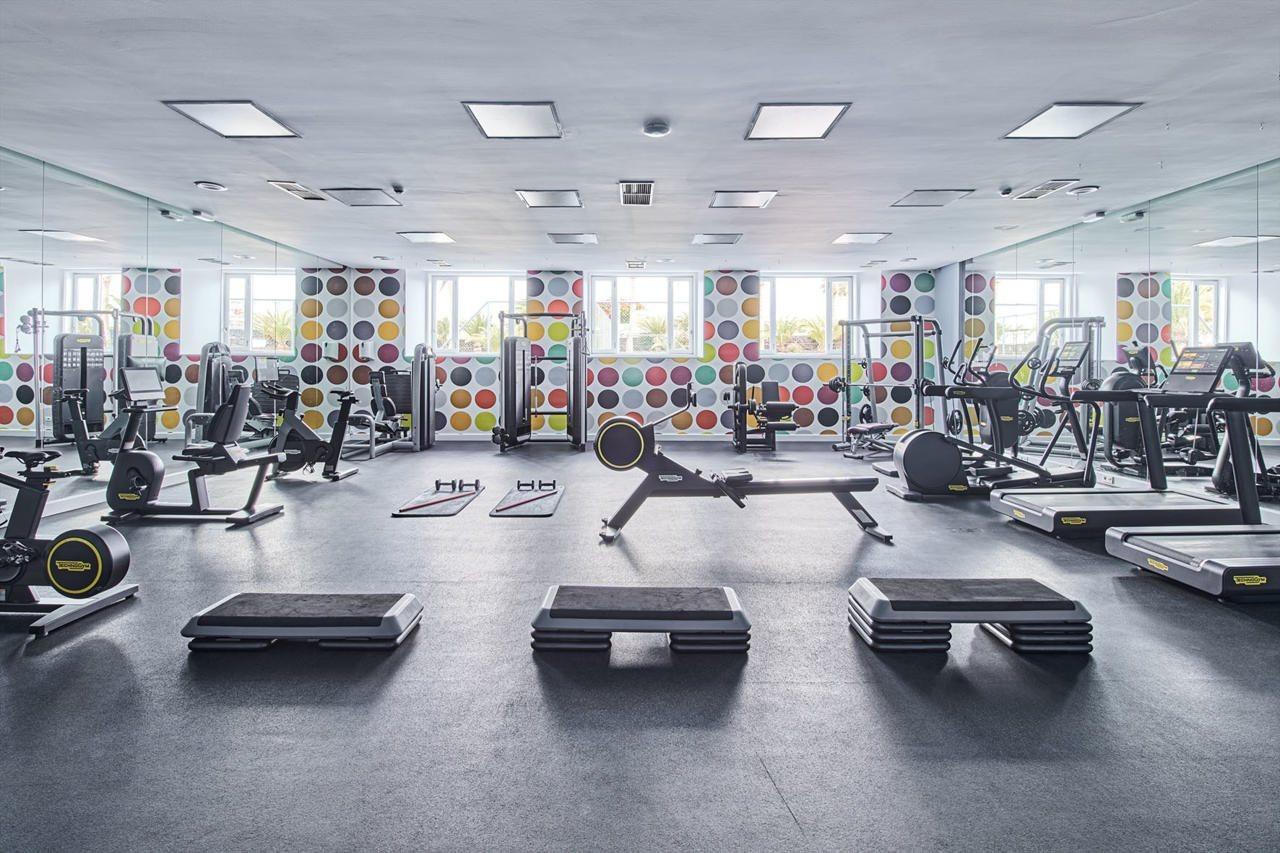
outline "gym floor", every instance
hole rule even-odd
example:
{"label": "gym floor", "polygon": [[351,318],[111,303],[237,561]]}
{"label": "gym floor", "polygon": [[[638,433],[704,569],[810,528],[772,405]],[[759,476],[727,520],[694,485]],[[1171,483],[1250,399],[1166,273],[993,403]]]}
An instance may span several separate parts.
{"label": "gym floor", "polygon": [[[1280,843],[1273,793],[1280,788],[1280,606],[1228,606],[1133,569],[1095,547],[1063,543],[1004,522],[980,501],[909,505],[878,489],[863,500],[897,541],[890,547],[868,539],[830,496],[759,497],[741,511],[722,499],[653,500],[641,509],[615,547],[597,542],[598,519],[619,505],[641,475],[608,472],[589,454],[544,445],[501,456],[488,444],[452,443],[421,454],[384,455],[341,484],[270,485],[265,498],[285,501],[286,515],[244,530],[169,522],[127,526],[140,598],[35,642],[14,626],[0,636],[4,849],[174,850],[553,849],[1277,849]],[[971,626],[957,626],[949,655],[876,655],[845,628],[846,587],[861,577],[1032,577],[1084,602],[1095,618],[1092,658],[1020,657]],[[533,655],[528,626],[548,585],[559,582],[733,586],[754,625],[748,657],[672,657],[661,636],[615,635],[611,657]],[[428,608],[420,629],[394,654],[285,647],[258,653],[190,655],[178,630],[195,611],[234,591],[415,592]],[[759,478],[867,473],[820,445],[789,444],[777,454],[735,457],[723,443],[667,442],[667,452],[692,468],[750,467]],[[444,519],[391,519],[389,513],[439,477],[481,478],[487,491],[460,516]],[[558,478],[568,493],[551,519],[490,519],[486,512],[518,478]],[[214,498],[241,498],[248,480],[238,475],[211,482]],[[95,512],[50,519],[45,534],[94,519]]]}

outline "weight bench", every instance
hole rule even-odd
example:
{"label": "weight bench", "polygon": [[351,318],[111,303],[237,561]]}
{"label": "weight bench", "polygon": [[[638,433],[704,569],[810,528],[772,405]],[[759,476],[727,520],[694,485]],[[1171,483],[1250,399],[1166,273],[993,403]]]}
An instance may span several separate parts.
{"label": "weight bench", "polygon": [[945,652],[949,649],[952,622],[975,623],[1018,653],[1091,653],[1091,615],[1079,602],[1068,599],[1033,579],[953,579],[861,578],[850,587],[848,597],[848,626],[875,651]]}
{"label": "weight bench", "polygon": [[390,650],[399,646],[421,621],[424,607],[413,594],[330,594],[238,593],[227,597],[194,615],[181,631],[182,636],[190,638],[189,648],[193,650],[261,650],[278,641],[312,642],[327,648]]}
{"label": "weight bench", "polygon": [[679,653],[746,653],[750,645],[750,624],[733,589],[728,587],[634,587],[579,585],[553,585],[548,590],[532,623],[532,648],[536,651],[609,651],[613,632],[668,633],[671,651]]}
{"label": "weight bench", "polygon": [[847,458],[862,460],[877,459],[893,455],[893,443],[888,440],[888,435],[897,425],[890,422],[870,422],[852,425],[847,429],[848,449],[843,455]]}

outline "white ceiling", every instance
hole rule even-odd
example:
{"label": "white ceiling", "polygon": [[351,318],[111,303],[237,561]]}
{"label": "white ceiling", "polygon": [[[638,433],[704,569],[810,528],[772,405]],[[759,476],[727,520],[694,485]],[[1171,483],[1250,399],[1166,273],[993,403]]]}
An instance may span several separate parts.
{"label": "white ceiling", "polygon": [[[49,0],[0,5],[0,143],[167,202],[211,209],[225,222],[339,261],[367,266],[375,254],[393,255],[412,268],[439,257],[459,268],[618,268],[626,258],[674,258],[671,268],[738,267],[845,270],[875,257],[893,266],[934,267],[1068,224],[1090,209],[1116,209],[1280,155],[1280,17],[1273,2],[1145,0],[864,2],[512,0],[412,3],[401,0],[153,0]],[[225,141],[159,104],[162,99],[254,99],[302,134],[301,140]],[[1146,105],[1080,141],[1008,141],[1000,136],[1054,100],[1140,100]],[[853,106],[826,141],[746,142],[742,136],[758,101],[852,101]],[[562,140],[490,141],[482,138],[459,103],[464,100],[554,100],[566,132]],[[404,208],[357,208],[294,200],[264,182],[290,178],[314,187],[405,184]],[[1059,193],[1039,202],[1000,199],[1000,185],[1024,188],[1049,178],[1079,178],[1105,189],[1078,199]],[[511,191],[517,188],[578,188],[584,209],[527,210]],[[975,194],[944,209],[892,209],[891,203],[916,188],[974,188]],[[782,192],[766,210],[711,210],[715,189],[776,189]],[[656,179],[655,207],[624,210],[617,202],[618,179]],[[395,235],[398,230],[445,230],[458,240],[454,246],[411,246]],[[743,231],[737,247],[693,247],[688,242],[696,232]],[[878,246],[831,246],[844,231],[894,231]],[[546,232],[597,231],[599,246],[553,246]],[[673,133],[665,139],[645,138],[639,128],[652,115],[670,119]],[[191,187],[195,179],[221,180],[231,191],[214,195]]]}

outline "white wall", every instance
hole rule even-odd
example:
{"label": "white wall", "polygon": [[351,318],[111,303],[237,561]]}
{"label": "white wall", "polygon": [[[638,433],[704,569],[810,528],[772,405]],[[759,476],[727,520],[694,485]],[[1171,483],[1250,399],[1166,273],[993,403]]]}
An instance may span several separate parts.
{"label": "white wall", "polygon": [[1103,361],[1110,361],[1115,357],[1116,347],[1116,309],[1117,303],[1115,274],[1093,271],[1078,271],[1074,279],[1074,313],[1078,316],[1102,316],[1105,320],[1101,343]]}
{"label": "white wall", "polygon": [[428,275],[426,271],[406,270],[405,316],[405,352],[411,354],[417,344],[426,343],[426,322],[428,306]]}
{"label": "white wall", "polygon": [[183,353],[198,354],[206,343],[223,340],[222,272],[221,268],[201,269],[183,269],[182,278],[182,309],[180,319],[180,344]]}
{"label": "white wall", "polygon": [[955,263],[934,270],[936,298],[935,315],[942,328],[942,351],[944,355],[954,346],[963,328],[961,317],[964,297],[961,276],[963,266],[959,263]]}
{"label": "white wall", "polygon": [[[33,350],[31,336],[18,332],[20,315],[33,308],[56,310],[61,308],[62,292],[62,272],[55,268],[21,264],[9,264],[4,266],[4,283],[6,348],[9,353],[31,354]],[[48,334],[56,334],[62,327],[51,322]],[[47,336],[45,350],[50,350]]]}

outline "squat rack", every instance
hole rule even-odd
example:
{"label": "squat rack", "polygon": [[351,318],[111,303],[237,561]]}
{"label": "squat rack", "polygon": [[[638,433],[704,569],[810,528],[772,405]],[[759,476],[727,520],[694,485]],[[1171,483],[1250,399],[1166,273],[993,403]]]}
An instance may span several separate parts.
{"label": "squat rack", "polygon": [[[932,339],[935,345],[932,362],[936,368],[935,378],[942,377],[941,328],[937,320],[919,315],[913,315],[904,319],[841,320],[837,323],[844,328],[841,345],[841,378],[845,380],[841,389],[841,441],[834,445],[834,449],[848,449],[849,428],[859,422],[854,415],[852,393],[855,388],[861,388],[871,407],[872,421],[880,421],[879,404],[876,398],[876,389],[910,388],[912,392],[914,413],[912,427],[918,429],[924,427],[924,395],[919,392],[926,381],[925,374],[924,342]],[[909,339],[913,341],[912,378],[911,382],[896,382],[887,377],[885,382],[876,382],[871,365],[881,358],[872,354],[872,341],[883,343],[897,339]],[[863,368],[864,379],[856,384],[850,380],[855,359],[853,354],[854,344],[851,332],[858,329],[863,347],[863,356],[855,361]],[[892,328],[901,323],[910,324],[910,329],[903,330]],[[940,412],[942,419],[938,423],[945,421],[945,412]]]}

